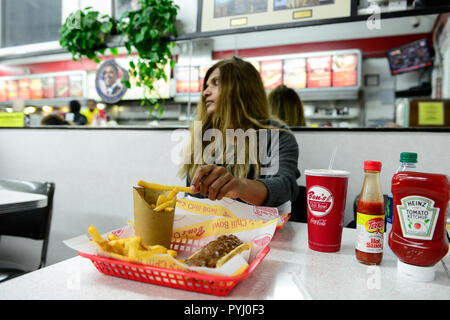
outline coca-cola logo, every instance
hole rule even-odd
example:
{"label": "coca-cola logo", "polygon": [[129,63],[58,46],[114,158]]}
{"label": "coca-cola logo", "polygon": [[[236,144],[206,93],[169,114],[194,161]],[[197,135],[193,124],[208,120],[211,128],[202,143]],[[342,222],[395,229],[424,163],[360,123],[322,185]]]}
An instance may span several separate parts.
{"label": "coca-cola logo", "polygon": [[327,189],[321,186],[313,186],[308,189],[307,194],[307,203],[310,213],[317,217],[321,217],[327,215],[331,210],[333,206],[334,202],[334,198],[331,192]]}

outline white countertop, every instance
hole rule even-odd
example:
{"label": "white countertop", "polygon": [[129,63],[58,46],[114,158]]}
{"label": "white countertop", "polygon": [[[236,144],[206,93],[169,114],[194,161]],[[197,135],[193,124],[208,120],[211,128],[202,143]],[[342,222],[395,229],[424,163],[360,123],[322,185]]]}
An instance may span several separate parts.
{"label": "white countertop", "polygon": [[[396,268],[397,260],[389,248],[385,246],[384,257],[381,266],[367,266],[357,262],[354,253],[355,230],[344,228],[341,251],[334,253],[322,253],[309,250],[307,243],[307,224],[288,222],[283,229],[277,231],[270,245],[272,249],[249,278],[243,280],[225,297],[220,297],[170,288],[128,280],[102,274],[96,269],[90,260],[78,256],[0,284],[0,299],[103,299],[107,300],[148,299],[173,299],[194,300],[223,299],[259,300],[270,299],[294,300],[305,299],[361,299],[370,300],[374,299],[437,300],[450,300],[450,280],[440,262],[437,266],[435,281],[426,283],[414,282],[398,277]],[[450,254],[443,260],[450,269]]]}

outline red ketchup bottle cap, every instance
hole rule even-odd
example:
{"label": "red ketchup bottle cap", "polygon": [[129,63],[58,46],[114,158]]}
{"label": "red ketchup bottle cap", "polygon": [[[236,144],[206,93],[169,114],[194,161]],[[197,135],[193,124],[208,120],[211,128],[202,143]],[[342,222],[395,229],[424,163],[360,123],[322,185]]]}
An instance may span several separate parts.
{"label": "red ketchup bottle cap", "polygon": [[364,161],[364,170],[371,171],[381,171],[382,165],[382,163],[378,161]]}

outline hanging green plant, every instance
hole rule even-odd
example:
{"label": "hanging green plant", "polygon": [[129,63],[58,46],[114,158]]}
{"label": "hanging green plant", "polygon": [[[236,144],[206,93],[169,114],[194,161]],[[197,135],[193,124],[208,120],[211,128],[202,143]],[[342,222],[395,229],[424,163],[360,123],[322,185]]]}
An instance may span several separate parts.
{"label": "hanging green plant", "polygon": [[[179,6],[174,4],[173,0],[139,0],[139,9],[125,12],[118,21],[106,15],[102,15],[90,7],[71,13],[60,30],[60,45],[68,50],[72,55],[73,60],[78,60],[84,56],[98,63],[100,62],[99,56],[104,55],[108,47],[108,38],[112,35],[119,35],[129,55],[133,56],[137,52],[137,60],[129,61],[129,73],[136,81],[137,86],[147,88],[146,93],[141,105],[149,104],[151,113],[153,109],[159,109],[159,115],[163,113],[163,107],[157,104],[157,99],[153,95],[155,91],[155,82],[161,79],[167,80],[165,69],[170,60],[170,68],[174,67],[171,50],[176,45],[171,39],[177,36],[177,29],[175,24]],[[119,43],[110,48],[112,55],[117,55]],[[130,81],[123,79],[123,83],[127,88],[131,87]]]}
{"label": "hanging green plant", "polygon": [[[60,29],[60,45],[72,54],[72,59],[76,61],[81,59],[82,57],[86,57],[98,63],[100,62],[99,56],[104,55],[107,49],[106,42],[107,35],[118,33],[118,21],[107,15],[100,15],[100,12],[91,9],[93,7],[88,7],[83,10],[78,10],[70,14]],[[117,48],[110,48],[112,54],[117,56]]]}
{"label": "hanging green plant", "polygon": [[[167,76],[165,72],[165,67],[170,60],[172,69],[174,65],[174,60],[171,60],[171,50],[176,44],[169,39],[177,36],[177,30],[175,24],[177,14],[179,6],[174,4],[172,0],[139,0],[140,9],[132,11],[125,12],[120,19],[119,29],[126,37],[125,46],[129,54],[133,53],[133,48],[137,51],[138,57],[137,61],[130,61],[129,65],[130,69],[130,75],[136,78],[138,86],[144,86],[148,88],[148,94],[140,105],[150,103],[150,112],[154,109],[160,108],[160,115],[163,109],[156,103],[157,99],[150,96],[155,89],[154,85],[156,81],[163,79],[167,82]],[[126,81],[125,86],[130,87],[130,82]]]}

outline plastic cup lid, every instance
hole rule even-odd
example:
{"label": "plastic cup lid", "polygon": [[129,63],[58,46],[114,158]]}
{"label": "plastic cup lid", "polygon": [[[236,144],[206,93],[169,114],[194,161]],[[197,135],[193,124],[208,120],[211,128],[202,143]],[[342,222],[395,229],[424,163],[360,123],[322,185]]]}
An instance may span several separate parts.
{"label": "plastic cup lid", "polygon": [[399,260],[398,261],[397,268],[397,272],[399,276],[411,280],[421,282],[429,282],[434,280],[435,276],[435,265],[430,267],[425,267],[417,266],[405,263]]}
{"label": "plastic cup lid", "polygon": [[351,174],[347,171],[342,170],[326,169],[306,169],[305,171],[305,175],[316,176],[343,177],[347,177]]}

